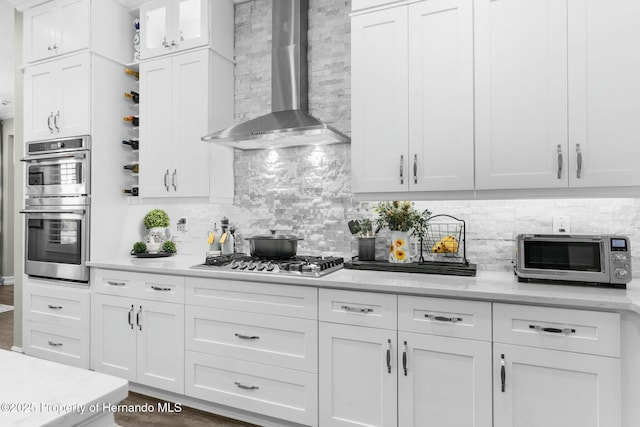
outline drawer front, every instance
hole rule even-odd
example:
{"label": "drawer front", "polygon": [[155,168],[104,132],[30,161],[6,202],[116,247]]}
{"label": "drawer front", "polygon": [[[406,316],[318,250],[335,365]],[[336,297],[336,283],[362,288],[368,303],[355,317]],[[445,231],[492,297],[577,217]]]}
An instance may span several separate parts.
{"label": "drawer front", "polygon": [[89,334],[89,330],[72,329],[65,327],[56,326],[44,323],[25,320],[23,327],[23,348],[25,353],[29,355],[65,364],[82,368],[89,369],[89,351],[90,347]]}
{"label": "drawer front", "polygon": [[490,341],[492,336],[491,313],[491,302],[457,300],[423,297],[402,296],[398,296],[398,330],[426,334]]}
{"label": "drawer front", "polygon": [[257,313],[312,319],[317,319],[317,288],[313,287],[292,286],[218,279],[207,279],[186,277],[186,291],[185,300],[187,304]]}
{"label": "drawer front", "polygon": [[179,303],[184,303],[184,277],[179,276],[152,274],[113,270],[99,269],[92,269],[92,285],[95,292],[103,294],[122,296],[149,300]]}
{"label": "drawer front", "polygon": [[84,289],[68,288],[60,286],[43,284],[43,285],[26,282],[24,288],[23,307],[25,319],[47,323],[47,324],[80,329],[90,329],[90,292],[88,288]]}
{"label": "drawer front", "polygon": [[397,295],[366,292],[326,289],[319,289],[319,317],[321,321],[353,325],[397,330]]}
{"label": "drawer front", "polygon": [[317,373],[317,320],[292,318],[187,305],[185,313],[186,335],[186,347],[191,350],[266,364]]}
{"label": "drawer front", "polygon": [[186,364],[185,395],[236,408],[309,426],[318,426],[318,383],[317,374],[292,370],[229,358],[214,356],[195,352],[187,351],[185,356]]}
{"label": "drawer front", "polygon": [[388,5],[392,5],[399,2],[401,0],[352,0],[352,11],[357,11],[371,8],[375,7]]}
{"label": "drawer front", "polygon": [[494,342],[560,350],[616,357],[620,357],[620,317],[618,313],[613,313],[521,305],[496,303],[493,308],[494,330]]}

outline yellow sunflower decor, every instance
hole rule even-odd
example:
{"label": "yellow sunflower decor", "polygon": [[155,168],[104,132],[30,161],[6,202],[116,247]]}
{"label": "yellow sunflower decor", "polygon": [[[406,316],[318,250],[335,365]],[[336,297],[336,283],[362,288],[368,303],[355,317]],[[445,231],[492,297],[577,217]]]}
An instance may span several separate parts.
{"label": "yellow sunflower decor", "polygon": [[389,262],[396,263],[406,263],[410,262],[410,252],[409,233],[400,231],[391,231],[391,241],[389,253]]}

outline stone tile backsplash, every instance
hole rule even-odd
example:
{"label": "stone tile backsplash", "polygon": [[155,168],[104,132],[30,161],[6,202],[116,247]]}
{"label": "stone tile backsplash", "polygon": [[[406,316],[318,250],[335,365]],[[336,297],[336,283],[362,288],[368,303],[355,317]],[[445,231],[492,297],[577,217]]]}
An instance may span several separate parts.
{"label": "stone tile backsplash", "polygon": [[[373,209],[378,202],[357,202],[352,198],[350,144],[337,144],[261,151],[235,151],[235,201],[233,206],[175,201],[152,205],[145,203],[131,206],[126,221],[129,232],[142,234],[141,221],[147,211],[155,207],[163,208],[170,214],[173,229],[180,217],[188,217],[188,232],[175,232],[179,252],[203,255],[208,248],[206,241],[208,230],[224,216],[228,216],[237,229],[237,250],[248,251],[244,237],[266,233],[272,228],[304,238],[297,251],[302,254],[338,255],[349,258],[357,253],[357,241],[348,233],[347,220],[374,215]],[[468,257],[481,270],[511,270],[514,253],[514,237],[521,232],[551,233],[553,216],[570,216],[572,233],[619,233],[631,236],[635,277],[640,277],[640,230],[640,199],[619,198],[615,199],[581,199],[462,201],[418,201],[415,206],[421,210],[427,208],[434,214],[446,213],[466,220]],[[349,24],[350,0],[311,0],[309,20],[309,109],[311,114],[350,135],[350,63]],[[271,23],[271,0],[254,0],[236,5],[235,21],[236,77],[235,98],[236,120],[241,121],[269,112],[271,103],[270,73]],[[386,259],[388,232],[382,231],[377,239],[377,258]]]}

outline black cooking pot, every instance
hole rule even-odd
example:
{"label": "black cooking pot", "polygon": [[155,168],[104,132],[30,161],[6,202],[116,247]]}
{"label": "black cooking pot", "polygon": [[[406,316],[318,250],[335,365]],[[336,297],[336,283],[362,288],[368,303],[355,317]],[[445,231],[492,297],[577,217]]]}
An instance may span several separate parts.
{"label": "black cooking pot", "polygon": [[272,234],[254,236],[244,239],[250,241],[250,256],[283,259],[293,258],[296,254],[298,241],[304,239],[293,235],[288,235],[276,234],[276,230],[270,230]]}

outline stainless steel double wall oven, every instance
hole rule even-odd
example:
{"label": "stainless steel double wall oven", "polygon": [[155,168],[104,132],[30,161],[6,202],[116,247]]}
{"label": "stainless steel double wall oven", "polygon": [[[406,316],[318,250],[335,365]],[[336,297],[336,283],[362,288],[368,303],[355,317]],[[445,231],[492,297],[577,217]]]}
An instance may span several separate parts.
{"label": "stainless steel double wall oven", "polygon": [[25,206],[21,213],[25,214],[25,274],[33,276],[81,282],[89,282],[89,271],[86,263],[89,257],[90,203],[91,185],[90,181],[91,141],[89,136],[30,142],[26,146],[26,154],[24,158],[26,173]]}

